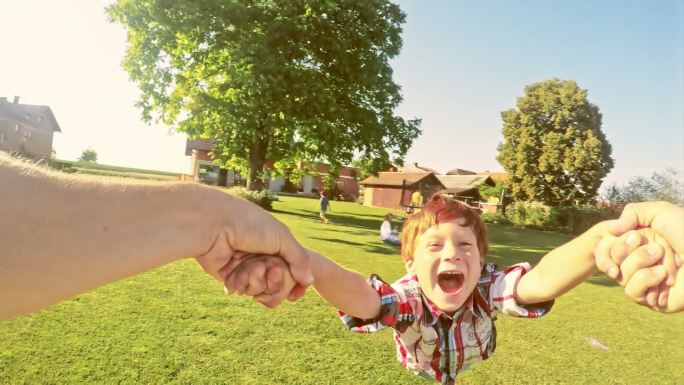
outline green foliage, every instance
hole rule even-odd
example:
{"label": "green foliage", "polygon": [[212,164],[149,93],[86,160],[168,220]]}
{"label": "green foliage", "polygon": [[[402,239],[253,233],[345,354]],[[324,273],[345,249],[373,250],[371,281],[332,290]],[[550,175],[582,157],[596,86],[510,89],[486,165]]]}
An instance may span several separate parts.
{"label": "green foliage", "polygon": [[601,129],[601,115],[598,108],[587,100],[587,90],[580,89],[574,81],[552,79],[526,86],[524,95],[517,100],[517,108],[502,112],[504,142],[499,145],[497,159],[507,172],[512,193],[517,199],[540,201],[553,206],[568,206],[591,202],[595,197],[603,179],[613,167],[612,149]]}
{"label": "green foliage", "polygon": [[84,162],[91,162],[96,163],[97,161],[97,154],[95,150],[88,148],[83,151],[79,159],[77,160]]}
{"label": "green foliage", "polygon": [[667,201],[675,204],[684,205],[684,184],[682,181],[682,174],[676,170],[672,169],[668,169],[662,173],[653,173],[650,179],[640,176],[631,179],[626,185],[620,186],[613,184],[607,187],[602,195],[601,199],[614,205],[620,205],[632,202],[653,201]]}
{"label": "green foliage", "polygon": [[107,9],[110,19],[127,27],[129,45],[123,65],[142,92],[138,104],[146,121],[162,121],[193,137],[214,138],[218,141],[213,154],[219,161],[233,166],[237,163],[249,169],[248,188],[260,187],[265,158],[275,161],[288,160],[321,161],[336,166],[349,163],[356,153],[363,159],[372,159],[376,168],[387,164],[390,158],[402,159],[419,133],[420,119],[405,120],[393,113],[402,100],[399,86],[394,82],[389,61],[399,54],[402,43],[400,35],[405,16],[398,6],[386,0],[351,1],[285,0],[254,0],[243,2],[219,0],[200,1],[119,0]]}
{"label": "green foliage", "polygon": [[486,200],[487,198],[492,197],[501,198],[502,190],[506,190],[508,187],[504,181],[495,181],[495,185],[491,186],[485,183],[479,185],[478,190],[481,197]]}
{"label": "green foliage", "polygon": [[482,213],[481,216],[482,220],[486,223],[494,224],[507,225],[512,224],[511,220],[499,212],[497,211],[498,212],[490,213]]}
{"label": "green foliage", "polygon": [[548,206],[540,202],[532,202],[518,201],[506,207],[506,216],[512,224],[518,226],[551,231],[558,231],[575,234],[581,233],[600,221],[617,218],[620,212],[610,209],[601,209],[588,205],[565,207],[554,207]]}
{"label": "green foliage", "polygon": [[[432,384],[417,377],[398,364],[391,330],[364,335],[347,332],[335,313],[311,288],[303,299],[268,311],[247,297],[226,296],[220,283],[207,277],[193,260],[183,260],[132,278],[117,281],[32,315],[0,322],[0,384],[164,384],[317,385],[337,383],[359,385],[398,384]],[[459,375],[458,384],[684,384],[681,358],[684,354],[684,314],[663,315],[628,302],[621,287],[610,284],[605,276],[597,274],[557,300],[551,312],[537,321],[499,315],[497,322],[497,350],[490,359]],[[336,203],[331,225],[318,223],[317,200],[283,196],[274,206],[274,214],[291,229],[296,238],[304,245],[363,275],[375,273],[390,283],[406,273],[397,249],[378,242],[378,230],[386,210],[344,202]],[[570,239],[568,235],[489,224],[491,251],[486,260],[503,267],[526,260],[534,263],[545,253]],[[590,337],[610,347],[608,352],[591,346]]]}
{"label": "green foliage", "polygon": [[277,195],[267,190],[257,191],[253,191],[243,187],[233,187],[226,190],[230,194],[240,197],[254,203],[267,210],[272,210],[272,202],[276,201],[279,199]]}

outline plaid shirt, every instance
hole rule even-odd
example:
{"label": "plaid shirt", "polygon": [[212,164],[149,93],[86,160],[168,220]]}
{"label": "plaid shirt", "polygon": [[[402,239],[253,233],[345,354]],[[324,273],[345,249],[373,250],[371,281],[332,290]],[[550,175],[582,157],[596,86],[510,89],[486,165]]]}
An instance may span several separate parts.
{"label": "plaid shirt", "polygon": [[355,318],[340,312],[340,318],[351,331],[362,333],[376,332],[387,327],[393,327],[397,351],[397,357],[403,366],[424,377],[429,377],[442,384],[454,384],[458,373],[468,369],[472,364],[489,358],[494,352],[496,345],[496,330],[493,322],[499,313],[521,317],[536,318],[548,312],[553,304],[553,301],[538,305],[534,308],[519,306],[514,300],[514,290],[519,280],[530,268],[530,264],[522,263],[511,267],[503,271],[497,271],[495,265],[487,264],[476,288],[460,310],[451,316],[443,312],[425,297],[415,275],[406,275],[390,286],[384,282],[376,275],[370,276],[369,283],[380,294],[381,304],[380,314],[376,319],[366,320]]}

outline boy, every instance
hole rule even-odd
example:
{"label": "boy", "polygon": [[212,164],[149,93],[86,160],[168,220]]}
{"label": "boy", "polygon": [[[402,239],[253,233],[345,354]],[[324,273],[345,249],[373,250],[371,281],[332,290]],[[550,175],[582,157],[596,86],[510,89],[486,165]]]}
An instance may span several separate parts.
{"label": "boy", "polygon": [[[484,257],[488,250],[486,227],[478,215],[463,203],[434,194],[419,213],[412,215],[404,225],[402,236],[402,254],[408,274],[390,286],[373,274],[367,283],[361,275],[345,269],[320,255],[310,251],[309,256],[314,279],[314,287],[325,300],[340,310],[340,316],[347,327],[354,332],[373,332],[389,327],[394,329],[398,358],[403,366],[422,376],[444,384],[453,384],[459,373],[475,363],[490,357],[496,346],[496,330],[493,322],[499,313],[529,318],[545,315],[553,305],[553,300],[581,282],[596,271],[593,255],[594,246],[608,233],[606,222],[597,225],[577,238],[547,254],[533,270],[526,262],[498,272],[493,264],[484,265]],[[225,283],[228,289],[251,295],[261,293],[259,282],[250,272],[257,266],[278,259],[270,256],[252,257],[241,263]]]}
{"label": "boy", "polygon": [[330,204],[329,200],[324,191],[320,191],[320,200],[319,204],[320,208],[320,214],[319,212],[320,222],[323,223],[328,223],[328,219],[326,217],[326,213],[329,208],[330,208]]}

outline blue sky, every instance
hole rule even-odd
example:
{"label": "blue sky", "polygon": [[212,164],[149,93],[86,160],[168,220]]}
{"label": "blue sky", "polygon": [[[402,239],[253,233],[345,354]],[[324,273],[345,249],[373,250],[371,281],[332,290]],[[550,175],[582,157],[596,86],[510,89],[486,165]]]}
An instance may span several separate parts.
{"label": "blue sky", "polygon": [[[500,112],[513,107],[527,84],[551,78],[572,79],[589,92],[589,98],[603,113],[603,129],[612,145],[615,167],[605,181],[624,183],[632,177],[662,171],[669,167],[684,169],[684,0],[636,1],[484,1],[415,1],[399,1],[408,18],[403,32],[404,46],[401,55],[392,62],[396,80],[403,88],[404,102],[398,112],[407,118],[422,117],[423,134],[415,143],[405,159],[445,172],[455,167],[477,171],[502,169],[495,160],[497,144],[502,140]],[[111,0],[0,0],[3,57],[0,61],[0,96],[20,95],[23,103],[51,105],[64,132],[54,139],[58,157],[75,160],[86,147],[94,147],[103,163],[186,172],[190,161],[184,155],[184,135],[169,135],[169,127],[144,125],[134,105],[138,92],[119,65],[125,49],[125,29],[107,22],[103,9]]]}

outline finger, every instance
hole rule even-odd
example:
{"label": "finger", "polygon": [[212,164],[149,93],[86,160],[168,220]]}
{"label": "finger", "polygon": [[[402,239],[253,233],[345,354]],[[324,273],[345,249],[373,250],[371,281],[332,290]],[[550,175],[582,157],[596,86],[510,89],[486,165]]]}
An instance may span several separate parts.
{"label": "finger", "polygon": [[667,309],[668,297],[669,297],[670,285],[669,285],[665,282],[663,282],[659,287],[659,295],[657,301],[657,305],[656,305],[659,309],[663,310]]}
{"label": "finger", "polygon": [[638,271],[645,268],[651,267],[661,260],[663,249],[658,245],[653,244],[651,245],[644,245],[633,251],[624,261],[620,266],[621,276],[617,281],[624,287],[631,279],[634,274]]}
{"label": "finger", "polygon": [[265,294],[265,293],[254,297],[254,299],[262,304],[267,307],[272,309],[276,307],[281,303],[285,296],[281,293],[275,294]]}
{"label": "finger", "polygon": [[272,266],[267,270],[266,275],[266,288],[265,293],[271,294],[278,293],[283,287],[283,280],[284,270],[279,266]]}
{"label": "finger", "polygon": [[646,290],[646,301],[649,307],[654,308],[656,308],[657,301],[659,293],[659,291],[658,287],[652,287]]}
{"label": "finger", "polygon": [[228,278],[234,277],[231,288],[239,294],[243,293],[247,290],[248,282],[249,277],[248,270],[242,270],[242,269],[232,275]]}
{"label": "finger", "polygon": [[641,244],[646,243],[646,239],[639,231],[631,230],[622,235],[612,246],[610,251],[612,260],[622,268],[622,264],[629,254],[638,248]]}
{"label": "finger", "polygon": [[248,295],[253,296],[263,293],[266,288],[266,283],[265,279],[266,269],[265,265],[262,263],[255,263],[251,270],[249,274],[248,287],[244,294]]}
{"label": "finger", "polygon": [[294,301],[298,300],[304,296],[308,287],[298,284],[294,286],[294,287],[291,291],[288,296],[288,300],[290,301]]}
{"label": "finger", "polygon": [[218,271],[218,275],[225,281],[235,270],[240,264],[244,262],[244,259],[240,258],[237,259],[233,258],[227,263]]}
{"label": "finger", "polygon": [[675,256],[673,251],[669,245],[661,245],[664,250],[663,260],[662,264],[666,270],[668,274],[667,285],[671,286],[675,284],[676,277],[678,268],[676,265]]}
{"label": "finger", "polygon": [[648,268],[642,269],[634,273],[630,280],[625,284],[625,294],[629,297],[642,304],[646,303],[646,297],[648,289],[658,285],[666,278],[666,270],[660,265],[659,265]]}
{"label": "finger", "polygon": [[607,275],[611,278],[617,280],[620,272],[618,265],[610,258],[610,249],[612,244],[615,239],[614,237],[603,237],[599,242],[596,247],[594,251],[595,261],[597,269]]}
{"label": "finger", "polygon": [[313,283],[313,277],[309,263],[309,257],[307,251],[297,242],[289,231],[285,227],[286,234],[281,235],[281,247],[278,253],[289,265],[290,272],[293,278],[297,283],[306,287]]}
{"label": "finger", "polygon": [[623,219],[622,215],[620,218],[613,220],[606,221],[606,225],[605,228],[608,233],[614,236],[620,236],[626,232],[637,228],[637,221],[631,216],[625,216]]}

